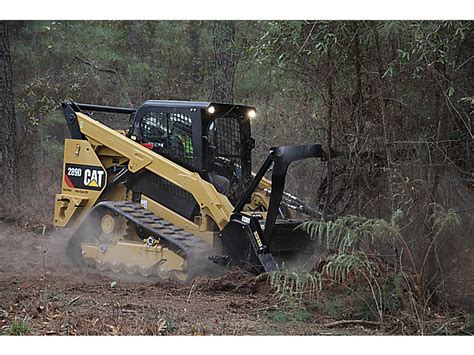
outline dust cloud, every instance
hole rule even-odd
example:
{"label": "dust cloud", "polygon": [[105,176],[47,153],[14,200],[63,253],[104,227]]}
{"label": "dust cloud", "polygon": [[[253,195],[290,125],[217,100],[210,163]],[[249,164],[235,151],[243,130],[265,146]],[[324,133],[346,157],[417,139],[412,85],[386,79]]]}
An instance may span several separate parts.
{"label": "dust cloud", "polygon": [[69,269],[64,256],[64,249],[70,234],[69,230],[58,231],[42,234],[38,234],[22,230],[14,226],[0,223],[0,273],[35,274],[43,274],[47,272],[57,272]]}

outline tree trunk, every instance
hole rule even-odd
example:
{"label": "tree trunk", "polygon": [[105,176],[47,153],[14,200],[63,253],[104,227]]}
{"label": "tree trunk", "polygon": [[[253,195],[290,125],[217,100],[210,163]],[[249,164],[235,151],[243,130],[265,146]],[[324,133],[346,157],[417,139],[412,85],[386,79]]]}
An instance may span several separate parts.
{"label": "tree trunk", "polygon": [[333,72],[335,69],[333,65],[333,61],[331,53],[331,45],[329,45],[328,50],[328,70],[329,74],[327,80],[328,107],[327,116],[327,137],[326,141],[327,145],[327,155],[328,159],[327,168],[327,187],[326,200],[324,205],[323,216],[326,218],[329,214],[333,214],[337,210],[337,206],[335,204],[333,210],[330,210],[332,206],[333,184],[333,173],[332,150],[333,142],[332,144],[333,136],[333,113],[335,98],[333,83]]}
{"label": "tree trunk", "polygon": [[10,52],[8,28],[7,22],[0,20],[0,172],[0,193],[3,207],[14,204],[16,200],[16,194],[17,190],[15,184],[17,177],[15,173],[16,167],[16,148],[15,143],[16,135],[15,114],[12,90],[12,73]]}
{"label": "tree trunk", "polygon": [[234,21],[217,21],[214,23],[213,34],[214,56],[214,78],[213,83],[212,101],[229,103],[233,102],[233,95],[234,77],[237,64],[237,57],[234,44],[235,44],[235,25]]}
{"label": "tree trunk", "polygon": [[360,158],[361,146],[360,140],[363,134],[364,116],[363,100],[362,81],[361,67],[362,65],[362,54],[360,48],[361,43],[359,35],[359,23],[355,21],[354,26],[354,59],[356,79],[356,92],[353,98],[352,119],[355,129],[355,139],[353,148],[354,154],[351,158],[354,165],[354,172],[351,178],[351,183],[354,187],[354,192],[356,197],[355,206],[356,211],[361,211],[361,192],[360,194],[361,169],[362,163]]}
{"label": "tree trunk", "polygon": [[387,106],[386,97],[389,97],[386,93],[388,85],[383,77],[384,69],[386,65],[383,60],[382,46],[380,42],[379,33],[375,23],[373,29],[375,36],[375,42],[377,54],[376,58],[377,64],[377,78],[376,82],[378,87],[377,90],[377,101],[379,113],[380,119],[381,117],[383,145],[385,150],[385,154],[387,170],[386,170],[388,182],[388,189],[389,193],[388,197],[390,201],[390,213],[393,213],[395,210],[393,186],[394,185],[393,178],[394,169],[393,166],[393,162],[392,143],[391,145],[392,138],[391,129],[393,123],[389,122],[390,117],[387,113]]}

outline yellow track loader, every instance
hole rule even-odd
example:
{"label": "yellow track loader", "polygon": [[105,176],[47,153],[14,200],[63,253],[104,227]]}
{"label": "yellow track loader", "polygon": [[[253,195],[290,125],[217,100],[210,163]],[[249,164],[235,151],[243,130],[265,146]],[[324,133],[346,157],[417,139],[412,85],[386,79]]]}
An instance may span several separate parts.
{"label": "yellow track loader", "polygon": [[[299,146],[286,146],[274,147],[258,171],[251,173],[251,152],[256,144],[250,133],[250,119],[257,115],[254,107],[221,103],[148,100],[136,109],[64,102],[61,105],[72,138],[65,140],[62,191],[56,196],[54,222],[57,227],[74,227],[74,232],[66,247],[66,254],[72,263],[94,267],[99,269],[187,282],[197,275],[208,272],[215,264],[239,266],[257,273],[279,270],[285,261],[311,251],[312,247],[310,237],[297,226],[303,221],[294,219],[298,215],[318,216],[318,211],[284,191],[285,178],[289,164],[294,161],[314,157],[323,159],[325,155],[319,144]],[[130,116],[130,126],[125,130],[115,130],[100,122],[101,113]],[[271,178],[264,178],[271,168]]]}

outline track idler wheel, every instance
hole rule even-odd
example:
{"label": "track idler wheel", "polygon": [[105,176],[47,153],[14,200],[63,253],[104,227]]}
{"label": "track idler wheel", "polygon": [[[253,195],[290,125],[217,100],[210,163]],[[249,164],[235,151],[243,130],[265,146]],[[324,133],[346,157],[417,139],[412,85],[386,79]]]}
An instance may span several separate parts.
{"label": "track idler wheel", "polygon": [[123,269],[123,264],[115,262],[113,262],[112,264],[111,262],[110,268],[113,272],[118,273],[122,271]]}
{"label": "track idler wheel", "polygon": [[163,265],[159,265],[156,270],[156,274],[159,278],[161,280],[166,281],[171,280],[176,282],[180,284],[187,284],[191,279],[191,275],[188,271],[172,270],[166,269]]}
{"label": "track idler wheel", "polygon": [[177,282],[181,284],[186,284],[192,279],[190,274],[186,272],[174,270],[172,271],[170,271],[171,277],[170,277],[172,280]]}
{"label": "track idler wheel", "polygon": [[152,275],[155,270],[155,267],[153,266],[150,267],[138,266],[138,270],[139,274],[145,277],[148,277]]}
{"label": "track idler wheel", "polygon": [[165,269],[161,266],[158,266],[157,269],[157,273],[156,273],[160,280],[165,280],[163,281],[169,280],[171,275],[170,276],[170,271]]}
{"label": "track idler wheel", "polygon": [[98,260],[97,260],[95,264],[97,269],[101,271],[105,271],[109,269],[110,268],[110,264],[109,262],[105,262]]}
{"label": "track idler wheel", "polygon": [[127,274],[132,275],[137,274],[138,270],[138,266],[137,265],[133,265],[128,264],[124,265],[124,270]]}

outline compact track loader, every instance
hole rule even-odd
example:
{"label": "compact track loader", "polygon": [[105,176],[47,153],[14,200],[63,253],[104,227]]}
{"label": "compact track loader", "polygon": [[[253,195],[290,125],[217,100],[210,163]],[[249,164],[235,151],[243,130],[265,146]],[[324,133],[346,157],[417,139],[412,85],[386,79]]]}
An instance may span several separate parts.
{"label": "compact track loader", "polygon": [[[311,251],[311,241],[308,235],[297,226],[303,221],[294,219],[298,215],[318,216],[318,212],[294,196],[284,192],[285,178],[289,164],[297,160],[325,156],[320,145],[290,146],[274,147],[256,174],[251,172],[251,152],[256,144],[250,133],[250,119],[256,115],[255,107],[205,102],[160,101],[148,100],[136,109],[63,102],[61,106],[72,137],[65,140],[62,192],[56,196],[54,222],[57,227],[75,227],[74,232],[66,247],[66,254],[74,264],[91,266],[99,269],[187,282],[195,276],[206,272],[215,264],[240,266],[257,273],[280,270],[284,261]],[[100,113],[129,115],[131,125],[124,131],[115,130],[98,121]],[[264,176],[272,168],[270,180]]]}

